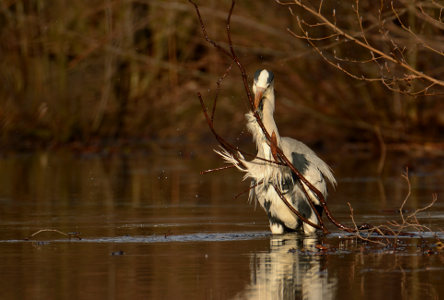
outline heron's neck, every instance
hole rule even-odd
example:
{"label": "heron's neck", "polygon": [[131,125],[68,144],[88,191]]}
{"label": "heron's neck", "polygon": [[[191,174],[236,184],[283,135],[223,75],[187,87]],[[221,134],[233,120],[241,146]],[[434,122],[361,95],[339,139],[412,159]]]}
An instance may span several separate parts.
{"label": "heron's neck", "polygon": [[[258,152],[258,156],[267,159],[271,159],[271,150],[269,144],[266,137],[258,123],[254,113],[251,111],[245,115],[247,120],[247,127],[251,133],[256,144]],[[274,134],[276,135],[277,146],[280,147],[281,143],[280,135],[273,117],[274,109],[274,93],[272,92],[266,96],[267,98],[262,101],[263,105],[259,114],[262,122],[266,130],[270,137]]]}
{"label": "heron's neck", "polygon": [[274,95],[271,95],[270,98],[272,97],[272,99],[265,99],[264,102],[263,110],[262,115],[262,121],[266,130],[271,137],[274,131],[275,134],[277,139],[278,145],[280,144],[280,136],[273,116],[274,110]]}

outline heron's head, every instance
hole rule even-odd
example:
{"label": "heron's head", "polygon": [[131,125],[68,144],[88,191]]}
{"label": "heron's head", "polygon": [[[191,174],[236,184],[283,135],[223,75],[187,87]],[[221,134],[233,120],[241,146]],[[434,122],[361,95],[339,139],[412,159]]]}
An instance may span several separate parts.
{"label": "heron's head", "polygon": [[274,75],[272,72],[265,69],[260,69],[255,72],[254,81],[252,89],[255,96],[254,103],[254,110],[262,110],[265,100],[273,101],[272,105],[274,106]]}

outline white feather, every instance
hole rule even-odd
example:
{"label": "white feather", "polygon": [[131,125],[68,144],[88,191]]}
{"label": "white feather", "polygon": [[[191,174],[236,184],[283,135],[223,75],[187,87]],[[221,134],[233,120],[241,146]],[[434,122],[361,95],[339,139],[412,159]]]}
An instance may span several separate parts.
{"label": "white feather", "polygon": [[[300,223],[297,216],[289,209],[275,189],[269,186],[277,186],[285,195],[286,200],[298,210],[302,208],[311,222],[318,224],[316,215],[309,206],[304,194],[298,183],[294,181],[294,177],[290,168],[286,166],[276,164],[268,141],[253,112],[249,111],[245,116],[247,120],[247,128],[251,133],[258,152],[255,159],[248,162],[240,152],[233,154],[222,148],[214,151],[228,163],[245,173],[244,180],[250,178],[256,186],[250,190],[250,201],[255,198],[267,212],[270,222],[270,228],[273,233],[283,233],[285,228],[296,229]],[[276,124],[273,118],[274,106],[274,90],[272,80],[269,86],[265,89],[259,114],[265,129],[270,136],[274,133],[278,147],[282,150],[284,154],[310,183],[323,194],[325,199],[327,196],[327,180],[333,187],[337,184],[330,167],[302,142],[286,137],[280,137]],[[263,85],[269,82],[266,70],[262,70],[257,82]],[[319,206],[319,200],[316,196],[306,185],[302,184],[313,202]],[[303,228],[306,233],[315,231],[314,227],[304,223]],[[257,91],[254,84],[253,92]]]}

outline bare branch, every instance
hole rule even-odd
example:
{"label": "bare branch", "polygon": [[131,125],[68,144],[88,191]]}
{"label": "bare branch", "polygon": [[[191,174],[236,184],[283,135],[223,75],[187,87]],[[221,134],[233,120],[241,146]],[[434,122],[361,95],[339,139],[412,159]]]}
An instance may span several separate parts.
{"label": "bare branch", "polygon": [[[431,75],[418,70],[415,66],[408,63],[404,56],[406,49],[404,46],[400,46],[394,38],[389,36],[389,31],[383,28],[386,21],[396,20],[403,30],[416,39],[416,41],[426,49],[441,56],[444,55],[444,50],[438,49],[432,46],[405,24],[400,17],[400,13],[407,12],[407,9],[397,10],[391,1],[391,12],[393,16],[382,15],[383,8],[382,1],[378,12],[378,21],[368,28],[373,28],[379,26],[382,37],[386,39],[392,45],[393,49],[389,52],[371,44],[366,34],[366,30],[363,23],[363,18],[360,12],[360,1],[356,0],[352,8],[356,18],[359,30],[358,35],[350,33],[336,24],[337,16],[335,9],[332,15],[333,21],[329,20],[321,9],[322,1],[318,8],[314,8],[300,0],[295,0],[290,2],[286,2],[279,0],[275,1],[281,5],[286,6],[290,9],[290,13],[296,17],[298,27],[303,34],[301,35],[288,28],[287,31],[295,38],[306,40],[319,55],[330,65],[356,80],[373,82],[371,81],[380,82],[391,90],[414,96],[419,95],[437,95],[434,91],[430,93],[430,89],[434,87],[444,87],[444,81]],[[356,60],[340,58],[335,54],[333,59],[349,63],[374,63],[380,71],[380,77],[371,77],[356,74],[333,60],[320,50],[320,48],[314,43],[331,40],[332,38],[336,39],[340,38],[345,41],[349,41],[366,50],[372,58],[365,60]],[[302,9],[311,16],[319,21],[313,24],[300,17],[295,15],[292,7],[298,7]],[[315,27],[324,27],[332,32],[323,36],[313,36],[311,32],[306,30]],[[393,74],[387,64],[388,63],[398,66],[405,74],[397,77]],[[412,87],[407,89],[395,88],[389,83],[392,81],[403,82]],[[416,87],[407,84],[413,80],[420,81],[426,86],[420,87]],[[431,17],[435,22],[428,21],[438,28],[442,23],[441,13],[438,20]],[[425,13],[421,3],[417,5],[419,11],[415,11],[416,15],[420,14],[424,17]]]}
{"label": "bare branch", "polygon": [[[435,194],[432,202],[428,205],[415,211],[406,218],[403,214],[403,208],[410,195],[410,184],[407,170],[403,176],[407,182],[409,191],[402,204],[400,211],[401,223],[392,220],[383,225],[375,226],[367,224],[356,226],[351,205],[349,203],[353,227],[346,226],[336,220],[329,209],[322,193],[317,189],[299,172],[277,144],[275,132],[268,133],[265,128],[260,117],[253,108],[253,99],[245,69],[238,57],[234,48],[231,36],[230,20],[234,9],[235,1],[232,2],[227,18],[226,29],[229,51],[221,47],[209,38],[204,25],[197,6],[193,1],[189,0],[195,6],[205,39],[217,49],[232,60],[231,64],[217,82],[217,91],[213,106],[213,110],[210,118],[201,95],[198,94],[202,109],[210,129],[220,145],[236,159],[239,165],[243,165],[237,153],[245,154],[243,152],[220,136],[214,128],[214,118],[216,107],[216,101],[222,82],[228,74],[233,63],[237,65],[242,77],[246,96],[257,122],[261,129],[272,151],[273,161],[264,158],[256,157],[270,164],[288,167],[296,178],[296,182],[302,190],[309,204],[316,215],[319,224],[316,224],[302,216],[288,201],[277,186],[272,184],[276,192],[289,209],[305,223],[322,230],[325,234],[329,232],[314,204],[309,192],[318,199],[325,211],[327,217],[338,229],[355,234],[358,238],[385,246],[390,243],[389,235],[397,237],[401,235],[412,236],[404,230],[408,228],[414,228],[419,231],[430,230],[425,226],[420,224],[417,219],[417,214],[431,207],[437,199]],[[399,78],[393,77],[368,78],[361,76],[354,75],[338,64],[334,64],[320,49],[314,42],[322,39],[311,37],[304,27],[309,25],[298,18],[298,25],[305,36],[300,36],[288,29],[291,34],[298,38],[304,38],[320,54],[323,59],[343,72],[356,79],[370,81],[380,81],[390,89],[396,89],[397,81],[410,81],[419,79],[430,83],[421,92],[425,93],[429,89],[436,85],[440,85],[444,82],[433,80],[422,73],[413,69],[405,63],[404,50],[396,45],[395,41],[391,41],[395,47],[392,51],[392,55],[388,55],[371,46],[366,36],[359,10],[359,1],[356,0],[355,14],[359,21],[361,40],[341,30],[322,15],[323,2],[321,1],[317,11],[305,5],[300,1],[296,0],[293,4],[278,2],[284,5],[298,5],[320,19],[320,23],[315,25],[327,26],[335,31],[334,35],[326,36],[325,40],[339,35],[369,50],[371,57],[368,62],[377,64],[382,74],[384,67],[390,72],[387,62],[398,64],[410,72]],[[374,126],[373,130],[381,143],[381,156],[378,169],[381,173],[385,159],[385,145],[379,126]],[[236,197],[263,183],[258,182],[236,196]],[[220,170],[226,168],[218,168],[213,171]],[[209,170],[202,173],[213,172]],[[361,233],[367,233],[366,237]],[[347,59],[348,63],[353,61]],[[336,16],[335,11],[332,16]]]}

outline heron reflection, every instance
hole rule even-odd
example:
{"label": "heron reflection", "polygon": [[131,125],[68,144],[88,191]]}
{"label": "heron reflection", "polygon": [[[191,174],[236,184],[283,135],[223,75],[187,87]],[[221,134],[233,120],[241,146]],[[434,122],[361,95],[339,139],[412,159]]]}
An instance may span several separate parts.
{"label": "heron reflection", "polygon": [[250,283],[245,287],[243,291],[236,295],[235,299],[333,299],[335,295],[337,279],[329,277],[326,265],[326,257],[323,255],[315,255],[319,251],[314,246],[319,243],[318,236],[309,237],[292,234],[285,234],[287,235],[274,236],[270,239],[270,251],[267,253],[254,253],[250,255]]}

